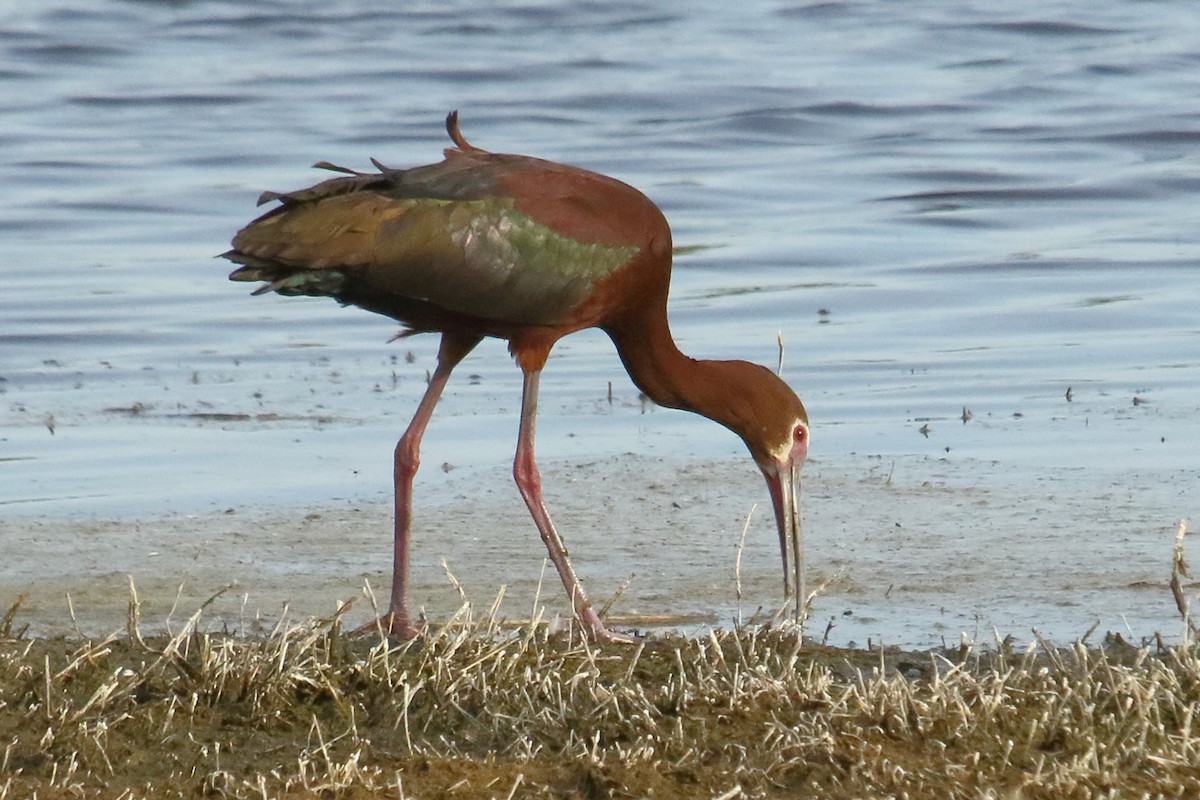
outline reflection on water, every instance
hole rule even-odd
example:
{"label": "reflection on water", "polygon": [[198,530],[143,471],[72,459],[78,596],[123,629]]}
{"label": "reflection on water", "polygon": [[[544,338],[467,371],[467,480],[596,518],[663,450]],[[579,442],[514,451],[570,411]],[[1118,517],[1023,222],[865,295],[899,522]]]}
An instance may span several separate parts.
{"label": "reflection on water", "polygon": [[[815,423],[814,459],[836,465],[863,456],[928,460],[945,471],[970,458],[1030,492],[1064,474],[1061,492],[1124,486],[1135,471],[1146,485],[1131,495],[1148,531],[1198,511],[1183,482],[1198,477],[1200,354],[1197,224],[1200,35],[1188,3],[1004,5],[761,2],[665,13],[652,3],[510,5],[481,12],[468,4],[137,2],[67,1],[0,11],[0,186],[4,289],[0,294],[0,509],[3,518],[160,515],[250,504],[287,508],[385,492],[390,442],[411,411],[436,348],[430,336],[386,346],[393,323],[322,301],[248,297],[213,257],[247,218],[261,189],[293,189],[317,178],[305,166],[318,160],[364,166],[371,155],[399,166],[437,159],[445,111],[458,107],[469,139],[490,150],[526,152],[606,171],[642,188],[668,212],[678,247],[672,322],[686,352],[775,363],[777,332],[785,343],[785,375],[802,391]],[[544,379],[542,459],[637,452],[733,460],[745,457],[726,431],[680,414],[644,411],[604,336],[588,332],[560,344]],[[510,458],[520,380],[500,343],[491,343],[464,365],[431,432],[428,461],[495,466]],[[1147,547],[1130,528],[1100,525],[1088,535]],[[829,497],[820,502],[853,516],[853,498]]]}

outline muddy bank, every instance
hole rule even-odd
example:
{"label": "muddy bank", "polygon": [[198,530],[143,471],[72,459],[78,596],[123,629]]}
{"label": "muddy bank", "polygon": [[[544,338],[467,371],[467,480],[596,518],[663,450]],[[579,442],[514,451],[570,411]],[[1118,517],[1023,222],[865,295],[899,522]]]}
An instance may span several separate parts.
{"label": "muddy bank", "polygon": [[338,621],[285,626],[261,637],[197,634],[186,624],[172,637],[145,637],[137,630],[89,642],[11,639],[6,619],[0,626],[0,797],[94,798],[429,797],[652,797],[672,798],[813,797],[1082,798],[1111,794],[1113,786],[1143,796],[1192,795],[1199,784],[1191,725],[1200,667],[1194,647],[1137,649],[1110,639],[1103,646],[991,652],[970,647],[927,653],[819,647],[801,641],[794,626],[746,628],[693,637],[662,637],[637,645],[591,646],[536,626],[506,631],[488,617],[469,624],[454,623],[405,645],[343,633]]}

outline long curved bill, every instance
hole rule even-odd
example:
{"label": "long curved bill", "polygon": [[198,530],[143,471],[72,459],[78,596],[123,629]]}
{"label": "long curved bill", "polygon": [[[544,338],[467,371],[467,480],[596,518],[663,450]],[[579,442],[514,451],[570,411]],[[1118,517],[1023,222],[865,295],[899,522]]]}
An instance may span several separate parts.
{"label": "long curved bill", "polygon": [[769,489],[777,525],[783,570],[785,598],[794,598],[796,623],[802,623],[805,602],[804,551],[801,518],[801,465],[792,461],[778,463],[763,471]]}

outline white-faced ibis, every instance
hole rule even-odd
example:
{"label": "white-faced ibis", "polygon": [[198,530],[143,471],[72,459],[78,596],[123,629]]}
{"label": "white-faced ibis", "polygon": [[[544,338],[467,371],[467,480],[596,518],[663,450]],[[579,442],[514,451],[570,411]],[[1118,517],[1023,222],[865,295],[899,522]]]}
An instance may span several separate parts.
{"label": "white-faced ibis", "polygon": [[794,596],[798,615],[803,601],[802,541],[799,512],[800,472],[808,451],[809,426],[804,406],[787,384],[765,367],[738,360],[695,360],[679,352],[671,336],[666,313],[672,254],[671,232],[661,211],[640,191],[604,175],[527,156],[491,153],[470,145],[460,133],[454,111],[446,119],[453,145],[438,164],[395,170],[371,160],[379,172],[360,173],[323,162],[315,165],[345,174],[300,191],[262,194],[259,204],[278,200],[280,204],[239,231],[225,257],[242,266],[229,276],[234,281],[266,281],[255,293],[325,296],[394,318],[406,326],[405,334],[440,332],[438,363],[413,419],[394,449],[395,520],[393,580],[386,626],[393,635],[415,636],[406,600],[413,479],[419,464],[419,443],[452,370],[485,335],[505,339],[525,378],[513,475],[582,625],[594,639],[626,640],[607,628],[591,606],[544,505],[533,449],[539,377],[554,343],[572,332],[596,326],[608,334],[634,383],[657,404],[701,414],[740,435],[766,479],[774,509],[783,564],[785,594]]}

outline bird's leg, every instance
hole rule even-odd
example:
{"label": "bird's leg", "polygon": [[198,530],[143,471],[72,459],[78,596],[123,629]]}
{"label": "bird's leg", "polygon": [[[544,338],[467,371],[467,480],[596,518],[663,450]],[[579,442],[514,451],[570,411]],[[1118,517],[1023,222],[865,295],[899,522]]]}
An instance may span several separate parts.
{"label": "bird's leg", "polygon": [[519,490],[537,526],[550,558],[558,572],[572,604],[575,615],[590,637],[596,641],[633,642],[630,637],[612,631],[606,627],[592,607],[577,576],[569,562],[565,547],[550,518],[542,497],[540,475],[534,459],[534,433],[540,370],[525,371],[518,443],[514,464],[514,477]]}
{"label": "bird's leg", "polygon": [[394,459],[395,512],[393,577],[389,610],[383,621],[391,635],[413,638],[417,632],[411,623],[406,600],[409,559],[408,551],[411,534],[413,480],[419,466],[419,449],[424,432],[453,369],[478,343],[481,337],[473,335],[460,335],[447,332],[442,335],[437,364],[415,414],[408,427],[396,445]]}

